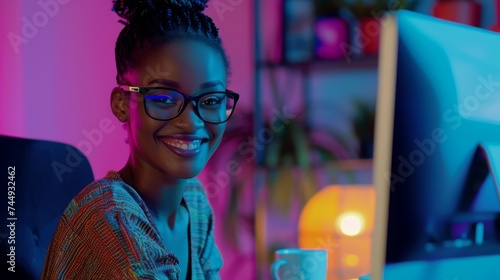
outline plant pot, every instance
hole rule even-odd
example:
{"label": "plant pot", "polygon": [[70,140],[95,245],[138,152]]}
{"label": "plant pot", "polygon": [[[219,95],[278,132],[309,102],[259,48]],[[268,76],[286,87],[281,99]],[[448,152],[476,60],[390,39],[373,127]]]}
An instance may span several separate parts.
{"label": "plant pot", "polygon": [[363,55],[377,55],[379,51],[379,41],[381,29],[380,22],[380,18],[371,17],[367,17],[359,20],[359,27],[356,31],[354,43],[354,47],[361,48]]}
{"label": "plant pot", "polygon": [[438,18],[451,21],[473,26],[479,27],[481,18],[481,5],[477,3],[472,0],[441,0],[434,5],[433,11],[433,15]]}
{"label": "plant pot", "polygon": [[324,17],[316,20],[315,25],[315,54],[317,58],[324,59],[338,59],[343,57],[344,53],[342,47],[349,44],[349,27],[347,21],[338,17]]}

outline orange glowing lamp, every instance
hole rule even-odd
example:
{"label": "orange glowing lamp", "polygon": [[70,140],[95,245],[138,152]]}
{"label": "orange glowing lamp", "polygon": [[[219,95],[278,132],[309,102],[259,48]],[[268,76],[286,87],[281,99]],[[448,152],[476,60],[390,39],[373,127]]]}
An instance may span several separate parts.
{"label": "orange glowing lamp", "polygon": [[355,278],[370,271],[370,262],[371,240],[374,225],[375,197],[375,191],[372,185],[331,185],[322,189],[307,202],[301,213],[298,226],[298,243],[300,248],[322,248],[328,250],[328,279],[346,279]]}

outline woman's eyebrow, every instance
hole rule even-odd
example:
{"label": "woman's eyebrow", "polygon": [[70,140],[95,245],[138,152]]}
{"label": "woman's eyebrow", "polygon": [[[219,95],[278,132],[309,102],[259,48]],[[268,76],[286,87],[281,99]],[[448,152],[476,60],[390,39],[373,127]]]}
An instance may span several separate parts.
{"label": "woman's eyebrow", "polygon": [[213,81],[211,81],[205,82],[200,85],[200,89],[204,89],[213,88],[218,86],[225,87],[221,80],[215,80]]}
{"label": "woman's eyebrow", "polygon": [[[149,84],[161,84],[168,87],[175,88],[180,88],[180,84],[177,82],[172,80],[164,79],[154,79],[149,82]],[[199,88],[202,89],[206,89],[213,88],[218,86],[225,87],[225,85],[219,80],[215,80],[213,81],[208,81],[201,84]]]}
{"label": "woman's eyebrow", "polygon": [[178,82],[172,80],[164,79],[154,79],[150,81],[149,84],[161,84],[167,87],[174,88],[180,88],[180,86]]}

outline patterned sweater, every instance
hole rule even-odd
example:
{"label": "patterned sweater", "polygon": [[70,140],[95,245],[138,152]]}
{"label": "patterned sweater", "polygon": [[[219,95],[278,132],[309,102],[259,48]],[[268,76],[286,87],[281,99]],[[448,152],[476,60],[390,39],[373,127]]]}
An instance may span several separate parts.
{"label": "patterned sweater", "polygon": [[[179,279],[180,267],[176,256],[168,250],[168,243],[172,240],[162,240],[150,212],[145,203],[134,189],[123,181],[117,172],[111,170],[105,177],[92,183],[79,193],[69,204],[60,220],[54,236],[47,252],[41,279]],[[190,219],[190,240],[191,279],[220,279],[218,272],[222,266],[222,259],[214,240],[214,223],[213,212],[201,183],[194,179],[189,182],[184,195]]]}

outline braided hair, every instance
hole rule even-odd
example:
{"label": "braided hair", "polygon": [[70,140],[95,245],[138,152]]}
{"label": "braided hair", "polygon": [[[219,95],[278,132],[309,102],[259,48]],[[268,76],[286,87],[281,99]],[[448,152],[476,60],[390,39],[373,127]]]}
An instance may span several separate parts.
{"label": "braided hair", "polygon": [[138,66],[142,54],[160,44],[170,42],[177,39],[192,39],[201,41],[212,47],[222,55],[227,73],[229,73],[229,63],[219,35],[218,29],[211,18],[203,13],[209,0],[113,0],[113,10],[123,19],[118,21],[125,25],[118,37],[115,48],[115,56],[117,71],[117,75],[116,79],[118,84],[122,84],[122,76],[130,69]]}

